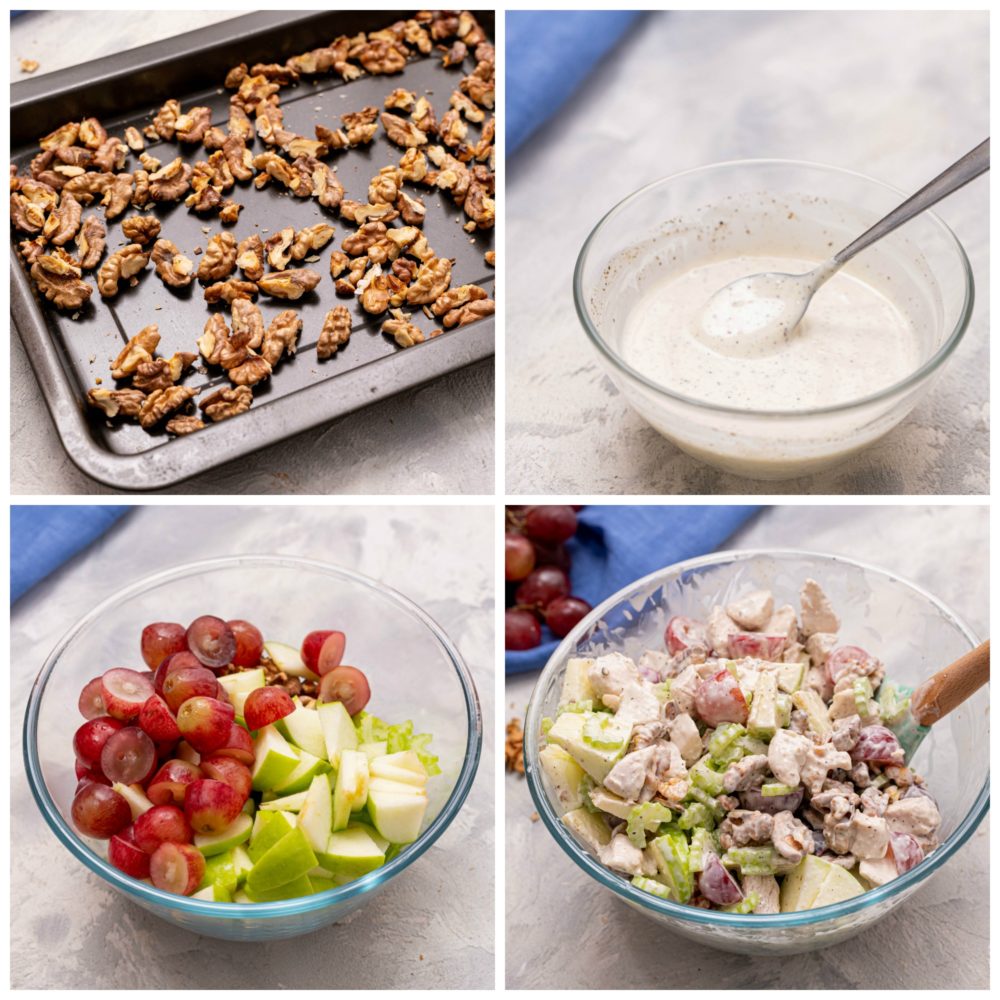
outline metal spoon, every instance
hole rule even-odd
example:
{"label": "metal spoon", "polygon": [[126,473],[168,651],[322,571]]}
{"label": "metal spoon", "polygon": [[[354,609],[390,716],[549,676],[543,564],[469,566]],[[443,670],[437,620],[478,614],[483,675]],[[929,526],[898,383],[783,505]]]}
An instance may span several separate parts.
{"label": "metal spoon", "polygon": [[989,169],[989,139],[987,139],[828,260],[809,272],[799,275],[776,272],[759,273],[734,281],[712,296],[701,315],[701,333],[710,344],[725,353],[738,354],[764,353],[777,348],[787,341],[801,321],[816,291],[846,263],[861,251],[965,185]]}

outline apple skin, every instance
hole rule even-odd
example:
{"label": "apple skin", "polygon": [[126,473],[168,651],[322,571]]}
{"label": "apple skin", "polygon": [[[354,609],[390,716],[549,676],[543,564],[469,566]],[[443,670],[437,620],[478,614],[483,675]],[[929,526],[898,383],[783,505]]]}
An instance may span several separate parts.
{"label": "apple skin", "polygon": [[132,825],[134,844],[148,854],[152,854],[163,842],[190,843],[193,839],[193,830],[184,813],[179,807],[172,805],[155,805],[136,819]]}
{"label": "apple skin", "polygon": [[253,765],[255,759],[253,741],[248,731],[237,723],[233,722],[230,728],[228,739],[225,745],[214,751],[215,755],[226,755],[249,767]]}
{"label": "apple skin", "polygon": [[188,699],[181,705],[177,713],[177,723],[183,737],[196,751],[203,755],[210,754],[226,745],[230,737],[230,730],[234,717],[234,710],[231,705],[206,696],[197,696]]}
{"label": "apple skin", "polygon": [[233,822],[242,810],[246,798],[241,796],[237,790],[224,782],[214,779],[198,779],[189,786],[185,797],[184,810],[194,832],[206,834],[216,834],[221,832]]}
{"label": "apple skin", "polygon": [[150,800],[158,805],[173,804],[182,806],[187,786],[203,776],[199,767],[189,762],[175,758],[167,761],[161,766],[147,786],[146,793]]}
{"label": "apple skin", "polygon": [[321,650],[328,637],[335,634],[343,635],[343,633],[336,633],[332,630],[318,630],[309,633],[304,639],[300,651],[302,661],[310,671],[318,675],[318,665]]}

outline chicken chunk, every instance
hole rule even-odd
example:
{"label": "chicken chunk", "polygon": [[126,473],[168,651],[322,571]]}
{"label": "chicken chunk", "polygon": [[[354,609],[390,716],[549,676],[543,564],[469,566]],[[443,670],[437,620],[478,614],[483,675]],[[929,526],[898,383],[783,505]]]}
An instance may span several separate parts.
{"label": "chicken chunk", "polygon": [[821,587],[815,580],[807,579],[800,589],[801,621],[802,632],[808,637],[816,633],[837,633],[840,628],[840,619],[835,613],[827,596]]}

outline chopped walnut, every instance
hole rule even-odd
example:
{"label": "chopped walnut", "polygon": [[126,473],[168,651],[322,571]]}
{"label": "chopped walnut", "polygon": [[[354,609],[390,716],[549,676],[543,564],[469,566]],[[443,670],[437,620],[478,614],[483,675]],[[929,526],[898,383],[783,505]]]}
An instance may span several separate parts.
{"label": "chopped walnut", "polygon": [[464,42],[457,40],[449,47],[439,46],[439,49],[443,52],[441,64],[443,67],[448,68],[455,66],[460,66],[464,61],[468,54],[468,49]]}
{"label": "chopped walnut", "polygon": [[219,211],[219,220],[226,224],[234,224],[238,221],[240,212],[243,206],[233,201],[224,201]]}
{"label": "chopped walnut", "polygon": [[335,284],[336,292],[340,295],[354,295],[357,287],[363,279],[370,262],[368,256],[362,256],[350,260],[348,274],[337,279]]}
{"label": "chopped walnut", "polygon": [[173,124],[177,141],[183,143],[194,144],[201,143],[204,136],[211,125],[211,112],[208,107],[199,106],[190,109],[186,112],[177,116]]}
{"label": "chopped walnut", "polygon": [[164,358],[155,358],[149,361],[140,362],[133,376],[132,387],[147,393],[160,389],[165,389],[174,384],[176,380],[173,375],[173,370],[168,360]]}
{"label": "chopped walnut", "polygon": [[351,221],[360,226],[373,221],[388,223],[398,217],[398,213],[392,205],[382,204],[378,205],[362,204],[345,198],[340,207],[340,214],[343,219]]}
{"label": "chopped walnut", "polygon": [[185,196],[189,188],[193,169],[190,165],[184,163],[179,157],[174,160],[149,176],[149,193],[152,200],[158,202],[179,200]]}
{"label": "chopped walnut", "polygon": [[161,227],[159,220],[154,216],[133,216],[123,220],[121,224],[122,230],[131,243],[136,243],[144,245],[153,241],[158,237]]}
{"label": "chopped walnut", "polygon": [[359,300],[363,309],[370,314],[377,315],[389,308],[390,304],[397,305],[401,304],[403,296],[399,294],[405,287],[404,283],[392,273],[383,273],[379,267],[372,270],[378,273],[371,273],[365,282],[363,288],[359,286]]}
{"label": "chopped walnut", "polygon": [[54,150],[61,147],[75,146],[79,138],[80,130],[80,123],[70,122],[58,128],[46,136],[39,140],[39,145],[42,150]]}
{"label": "chopped walnut", "polygon": [[320,281],[320,274],[310,269],[292,269],[274,274],[265,275],[258,282],[258,288],[266,294],[277,298],[297,300],[305,293],[313,290]]}
{"label": "chopped walnut", "polygon": [[134,188],[132,196],[132,205],[141,208],[146,206],[151,200],[150,186],[149,179],[150,173],[146,170],[137,170],[134,175]]}
{"label": "chopped walnut", "polygon": [[114,175],[103,175],[114,178],[105,188],[102,203],[105,207],[105,217],[109,220],[116,218],[129,206],[133,198],[133,175],[126,173]]}
{"label": "chopped walnut", "polygon": [[415,123],[389,113],[382,113],[381,122],[390,141],[399,146],[406,148],[422,146],[428,144],[428,137],[426,133],[419,129]]}
{"label": "chopped walnut", "polygon": [[397,88],[390,93],[385,99],[384,106],[387,109],[395,109],[407,112],[411,111],[416,101],[416,97],[415,93],[401,88]]}
{"label": "chopped walnut", "polygon": [[137,389],[124,389],[112,390],[95,388],[88,391],[88,401],[91,406],[101,410],[107,418],[112,419],[118,416],[137,418],[146,397],[145,393]]}
{"label": "chopped walnut", "polygon": [[202,336],[196,342],[202,356],[209,365],[220,365],[223,349],[229,340],[229,331],[224,316],[218,312],[211,315],[206,322]]}
{"label": "chopped walnut", "polygon": [[319,223],[298,231],[295,235],[294,241],[289,248],[290,257],[295,260],[302,260],[310,254],[320,250],[330,242],[334,234],[334,227],[325,223]]}
{"label": "chopped walnut", "polygon": [[257,295],[257,285],[253,282],[245,281],[231,277],[225,281],[213,283],[205,288],[204,297],[206,302],[213,304],[223,301],[230,304],[240,301],[249,301]]}
{"label": "chopped walnut", "polygon": [[462,92],[456,90],[451,95],[449,102],[450,106],[465,117],[469,122],[478,123],[482,123],[485,119],[485,112]]}
{"label": "chopped walnut", "polygon": [[231,304],[233,337],[245,342],[248,347],[254,350],[259,349],[263,343],[264,333],[264,325],[262,313],[258,306],[245,298],[237,298]]}
{"label": "chopped walnut", "polygon": [[460,146],[464,141],[468,133],[468,126],[454,107],[446,113],[441,121],[439,131],[440,140],[447,146],[452,148]]}
{"label": "chopped walnut", "polygon": [[223,388],[205,399],[200,404],[201,411],[211,420],[217,422],[243,413],[248,411],[253,401],[252,390],[246,386],[239,386],[232,388]]}
{"label": "chopped walnut", "polygon": [[223,232],[215,235],[209,240],[207,248],[197,270],[197,278],[204,282],[215,282],[223,280],[235,270],[236,256],[236,243],[234,237],[229,232]]}
{"label": "chopped walnut", "polygon": [[36,72],[40,66],[40,62],[36,60],[27,58],[22,58],[20,61],[20,68],[21,72],[28,74]]}
{"label": "chopped walnut", "polygon": [[352,257],[365,254],[370,247],[386,236],[387,228],[383,222],[370,222],[363,225],[356,233],[352,233],[343,240],[342,245],[343,251]]}
{"label": "chopped walnut", "polygon": [[88,148],[94,150],[98,149],[108,138],[106,129],[103,127],[98,119],[91,117],[83,120],[80,124],[78,132],[78,141]]}
{"label": "chopped walnut", "polygon": [[167,388],[154,390],[146,399],[139,412],[139,423],[144,429],[149,430],[170,414],[176,411],[195,395],[194,390],[188,387],[175,385]]}
{"label": "chopped walnut", "polygon": [[318,140],[329,150],[337,150],[349,148],[351,143],[346,132],[342,129],[330,129],[321,125],[315,125],[315,133]]}
{"label": "chopped walnut", "polygon": [[165,428],[168,433],[180,436],[192,433],[204,428],[205,424],[201,419],[193,415],[183,415],[173,417],[166,423]]}
{"label": "chopped walnut", "polygon": [[458,326],[463,326],[495,313],[495,301],[488,299],[480,299],[469,302],[445,314],[442,321],[443,325],[448,329]]}
{"label": "chopped walnut", "polygon": [[344,306],[340,305],[329,311],[325,318],[317,345],[317,355],[320,360],[325,360],[336,354],[340,346],[347,344],[351,334],[352,322],[349,310]]}
{"label": "chopped walnut", "polygon": [[262,355],[272,367],[276,365],[284,353],[295,355],[297,342],[303,323],[294,310],[285,310],[277,315],[271,322],[265,333],[261,351]]}
{"label": "chopped walnut", "polygon": [[255,178],[255,184],[259,189],[270,177],[286,187],[290,187],[297,177],[287,160],[275,153],[267,151],[253,157],[253,167],[262,172]]}
{"label": "chopped walnut", "polygon": [[366,71],[374,75],[383,75],[401,72],[406,67],[407,51],[405,46],[393,43],[384,39],[377,38],[360,49],[356,57]]}
{"label": "chopped walnut", "polygon": [[43,237],[39,236],[32,240],[24,240],[19,243],[19,252],[27,264],[33,264],[46,250],[46,242]]}
{"label": "chopped walnut", "polygon": [[382,327],[382,332],[393,337],[398,346],[405,348],[424,342],[425,336],[421,330],[408,321],[407,314],[398,309],[392,312],[392,318],[385,321]]}
{"label": "chopped walnut", "polygon": [[417,272],[413,282],[406,291],[406,302],[411,305],[431,303],[444,294],[450,284],[452,263],[450,259],[435,257],[426,262]]}
{"label": "chopped walnut", "polygon": [[331,276],[335,279],[339,278],[350,265],[350,259],[347,254],[338,250],[331,251],[330,262],[330,268]]}
{"label": "chopped walnut", "polygon": [[519,719],[513,717],[506,726],[505,737],[505,764],[506,770],[515,772],[521,775],[525,773],[523,750],[524,733]]}
{"label": "chopped walnut", "polygon": [[94,151],[92,159],[93,165],[103,172],[116,172],[124,166],[128,153],[127,147],[119,139],[112,137],[103,142],[100,147]]}
{"label": "chopped walnut", "polygon": [[259,234],[254,234],[240,242],[238,246],[236,264],[243,273],[245,278],[251,281],[257,281],[264,273],[264,245]]}
{"label": "chopped walnut", "polygon": [[234,178],[244,181],[249,180],[254,176],[253,154],[247,149],[244,138],[239,135],[230,134],[224,141],[221,151]]}
{"label": "chopped walnut", "polygon": [[408,225],[422,226],[426,216],[426,207],[421,200],[409,195],[404,191],[400,191],[395,204],[404,222]]}
{"label": "chopped walnut", "polygon": [[63,193],[60,198],[59,203],[52,211],[46,220],[41,234],[51,243],[56,246],[62,246],[74,238],[80,227],[82,214],[82,208],[78,201],[71,194]]}
{"label": "chopped walnut", "polygon": [[495,267],[496,261],[496,254],[495,250],[485,251],[484,258],[485,262],[488,266]]}
{"label": "chopped walnut", "polygon": [[151,173],[155,172],[161,169],[162,165],[161,161],[147,152],[142,152],[139,157],[139,161],[144,169]]}
{"label": "chopped walnut", "polygon": [[396,201],[402,184],[402,178],[398,166],[388,166],[380,169],[379,173],[369,182],[368,193],[368,201],[373,204],[391,204]]}
{"label": "chopped walnut", "polygon": [[377,132],[379,111],[377,107],[367,106],[360,111],[341,115],[341,120],[346,130],[348,144],[353,147],[371,142]]}
{"label": "chopped walnut", "polygon": [[166,102],[159,110],[154,117],[151,128],[154,136],[169,141],[174,138],[177,120],[181,113],[181,107],[178,101],[171,99]]}
{"label": "chopped walnut", "polygon": [[150,259],[150,252],[134,242],[111,254],[98,270],[97,281],[100,294],[107,299],[118,294],[120,281],[133,277],[146,267]]}
{"label": "chopped walnut", "polygon": [[415,106],[411,114],[411,119],[417,129],[428,135],[437,135],[439,127],[433,107],[426,97],[421,97]]}
{"label": "chopped walnut", "polygon": [[291,257],[289,249],[295,238],[295,229],[289,225],[269,238],[264,245],[268,262],[274,270],[284,270],[290,261]]}
{"label": "chopped walnut", "polygon": [[311,170],[312,193],[323,207],[335,210],[340,206],[344,193],[344,188],[336,174],[325,164],[318,161],[311,161]]}
{"label": "chopped walnut", "polygon": [[151,324],[141,330],[130,339],[111,365],[111,375],[115,380],[119,380],[135,373],[140,363],[151,361],[160,340],[157,324]]}
{"label": "chopped walnut", "polygon": [[236,385],[251,386],[255,385],[272,375],[272,368],[269,362],[262,356],[250,353],[242,363],[229,369],[228,374],[231,381]]}
{"label": "chopped walnut", "polygon": [[139,152],[145,150],[145,142],[143,137],[139,131],[133,126],[128,126],[125,130],[124,137],[127,145],[133,152]]}
{"label": "chopped walnut", "polygon": [[151,250],[151,257],[157,274],[164,283],[172,287],[186,287],[194,280],[194,266],[193,261],[181,254],[173,242],[165,239],[158,239]]}
{"label": "chopped walnut", "polygon": [[51,254],[39,254],[32,265],[30,273],[39,292],[58,308],[69,310],[77,309],[87,302],[93,290],[87,282],[83,281],[81,268],[65,250],[58,248]]}
{"label": "chopped walnut", "polygon": [[477,285],[463,285],[449,289],[432,304],[431,311],[435,316],[440,317],[453,310],[469,302],[488,298],[486,291]]}

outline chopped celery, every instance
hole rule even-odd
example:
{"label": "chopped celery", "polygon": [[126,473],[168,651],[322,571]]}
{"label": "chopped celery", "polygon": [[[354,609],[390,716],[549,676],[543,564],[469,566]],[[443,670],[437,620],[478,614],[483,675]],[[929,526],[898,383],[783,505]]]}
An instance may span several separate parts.
{"label": "chopped celery", "polygon": [[627,822],[626,831],[628,838],[633,845],[641,849],[646,846],[646,829],[653,823],[653,830],[662,823],[668,823],[673,819],[673,815],[669,808],[659,803],[650,802],[636,806],[630,811]]}
{"label": "chopped celery", "polygon": [[740,748],[744,755],[766,755],[768,751],[768,747],[767,743],[750,735],[740,737],[736,742],[736,746]]}
{"label": "chopped celery", "polygon": [[441,774],[437,756],[430,752],[429,745],[432,739],[432,735],[415,733],[412,721],[391,725],[365,711],[361,711],[353,719],[358,737],[359,743],[369,743],[386,742],[388,755],[408,750],[414,751],[429,776]]}
{"label": "chopped celery", "polygon": [[859,715],[863,718],[869,716],[869,702],[873,695],[871,683],[867,677],[854,678],[852,682],[852,691],[856,708]]}
{"label": "chopped celery", "polygon": [[778,783],[764,783],[760,789],[762,796],[767,797],[782,796],[794,794],[796,787],[790,785]]}
{"label": "chopped celery", "polygon": [[694,879],[688,867],[689,855],[689,845],[686,837],[682,831],[670,831],[652,841],[651,847],[664,883],[670,887],[674,899],[678,902],[687,903],[693,894]]}
{"label": "chopped celery", "polygon": [[715,731],[709,741],[708,749],[710,757],[717,763],[729,763],[742,756],[742,752],[738,750],[738,755],[734,758],[731,753],[733,746],[740,737],[746,735],[746,729],[738,723],[723,723]]}
{"label": "chopped celery", "polygon": [[769,671],[763,671],[758,675],[754,689],[754,693],[747,724],[748,732],[754,737],[765,739],[772,738],[778,726],[777,693],[777,675]]}
{"label": "chopped celery", "polygon": [[726,669],[739,681],[739,675],[737,661],[729,659],[731,660],[724,660],[720,661],[721,665]]}
{"label": "chopped celery", "polygon": [[671,678],[652,685],[653,692],[656,698],[662,703],[666,703],[670,699]]}
{"label": "chopped celery", "polygon": [[709,829],[715,826],[715,818],[713,812],[702,802],[693,802],[687,806],[676,822],[682,830],[691,830],[697,828],[704,828]]}
{"label": "chopped celery", "polygon": [[890,780],[886,774],[880,774],[871,780],[871,784],[876,788],[881,788]]}
{"label": "chopped celery", "polygon": [[809,727],[816,735],[824,736],[832,731],[828,708],[816,691],[811,689],[800,689],[792,695],[793,704],[806,713]]}
{"label": "chopped celery", "polygon": [[777,871],[780,857],[772,847],[768,846],[754,847],[730,848],[721,858],[722,863],[727,867],[738,867],[742,875],[773,875]]}
{"label": "chopped celery", "polygon": [[723,911],[736,914],[747,914],[753,912],[759,903],[759,897],[756,892],[752,892],[747,895],[740,902],[722,907]]}
{"label": "chopped celery", "polygon": [[551,728],[555,724],[555,720],[550,717],[544,717],[541,721],[541,730],[543,735],[548,733]]}
{"label": "chopped celery", "polygon": [[623,747],[631,732],[631,726],[625,727],[612,716],[601,716],[597,714],[591,714],[585,721],[582,732],[582,738],[585,743],[600,750],[615,750]]}
{"label": "chopped celery", "polygon": [[641,890],[668,901],[671,897],[671,893],[669,888],[661,882],[641,875],[632,877],[632,885]]}
{"label": "chopped celery", "polygon": [[722,775],[711,766],[711,757],[707,755],[693,765],[688,773],[693,785],[703,790],[711,796],[720,795],[724,791]]}
{"label": "chopped celery", "polygon": [[581,713],[594,712],[594,705],[592,700],[588,699],[583,701],[571,702],[559,710],[561,711]]}
{"label": "chopped celery", "polygon": [[593,802],[591,798],[591,793],[596,786],[595,782],[591,776],[585,773],[581,782],[581,789],[583,793],[583,805],[586,810],[591,813],[598,813],[603,812]]}
{"label": "chopped celery", "polygon": [[694,873],[704,870],[704,860],[706,853],[719,854],[718,834],[705,828],[698,828],[693,831],[689,852],[688,870]]}
{"label": "chopped celery", "polygon": [[688,798],[705,806],[713,816],[714,820],[721,821],[724,815],[724,811],[716,799],[700,788],[692,786],[688,793]]}
{"label": "chopped celery", "polygon": [[883,682],[879,689],[877,701],[880,708],[881,721],[889,726],[899,722],[905,715],[909,708],[910,700],[909,694],[892,682]]}

